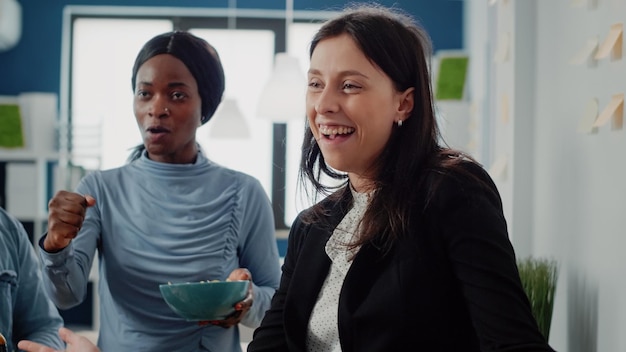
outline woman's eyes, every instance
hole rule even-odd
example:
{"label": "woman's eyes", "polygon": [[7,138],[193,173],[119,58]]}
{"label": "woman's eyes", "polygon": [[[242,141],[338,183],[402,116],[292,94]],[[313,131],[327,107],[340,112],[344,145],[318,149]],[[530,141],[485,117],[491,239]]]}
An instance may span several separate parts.
{"label": "woman's eyes", "polygon": [[321,87],[321,86],[320,82],[316,81],[310,81],[308,84],[309,87],[313,88],[317,88]]}
{"label": "woman's eyes", "polygon": [[347,90],[359,89],[361,87],[350,83],[344,83],[342,87],[342,89]]}
{"label": "woman's eyes", "polygon": [[[349,82],[345,82],[341,84],[341,90],[346,90],[351,91],[361,89],[362,87],[358,85]],[[310,81],[307,85],[311,88],[322,89],[324,86],[321,82],[315,81]]]}
{"label": "woman's eyes", "polygon": [[[173,92],[168,95],[170,96],[172,100],[180,100],[184,99],[187,95],[185,93],[181,92]],[[141,98],[150,98],[152,95],[152,93],[148,91],[142,90],[138,90],[135,95]]]}
{"label": "woman's eyes", "polygon": [[185,94],[181,92],[173,92],[171,95],[174,100],[178,100],[182,99],[186,97],[186,94]]}
{"label": "woman's eyes", "polygon": [[136,96],[141,98],[145,98],[149,96],[150,94],[149,92],[141,90],[139,90],[136,92]]}

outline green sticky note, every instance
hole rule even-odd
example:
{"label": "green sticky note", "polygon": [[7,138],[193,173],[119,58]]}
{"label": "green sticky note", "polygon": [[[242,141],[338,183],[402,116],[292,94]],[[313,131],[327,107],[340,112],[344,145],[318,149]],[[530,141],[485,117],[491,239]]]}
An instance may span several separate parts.
{"label": "green sticky note", "polygon": [[0,147],[11,148],[15,148],[24,147],[24,139],[22,121],[19,106],[15,104],[0,104]]}
{"label": "green sticky note", "polygon": [[437,100],[462,100],[465,86],[467,70],[468,70],[468,57],[445,57],[440,60],[440,64],[436,87],[436,92],[435,96]]}

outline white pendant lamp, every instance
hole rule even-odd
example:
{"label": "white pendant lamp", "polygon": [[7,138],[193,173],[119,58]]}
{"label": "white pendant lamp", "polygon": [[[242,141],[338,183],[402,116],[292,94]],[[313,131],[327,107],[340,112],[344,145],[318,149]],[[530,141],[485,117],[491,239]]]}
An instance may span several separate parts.
{"label": "white pendant lamp", "polygon": [[304,74],[301,69],[297,58],[285,53],[277,53],[275,56],[274,70],[269,80],[266,84],[260,96],[257,111],[259,117],[268,119],[274,122],[287,122],[290,120],[297,120],[305,117],[305,104],[306,82]]}
{"label": "white pendant lamp", "polygon": [[231,98],[225,98],[218,107],[210,122],[209,136],[212,138],[227,139],[241,139],[250,138],[250,132],[244,116],[241,111],[235,99]]}
{"label": "white pendant lamp", "polygon": [[[303,119],[305,116],[305,104],[306,80],[304,72],[301,68],[298,58],[283,52],[275,54],[274,68],[269,80],[262,91],[259,100],[257,108],[257,115],[276,123],[285,123],[291,120]],[[286,0],[285,15],[285,46],[289,43],[288,38],[290,29],[290,25],[293,21],[293,0]]]}
{"label": "white pendant lamp", "polygon": [[15,0],[0,0],[0,52],[8,51],[14,47],[20,40],[22,33],[22,8],[19,2]]}

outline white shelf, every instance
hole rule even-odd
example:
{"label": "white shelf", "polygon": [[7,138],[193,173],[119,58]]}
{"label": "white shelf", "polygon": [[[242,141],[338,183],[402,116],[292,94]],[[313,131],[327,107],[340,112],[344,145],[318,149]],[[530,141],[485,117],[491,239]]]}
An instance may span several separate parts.
{"label": "white shelf", "polygon": [[41,161],[39,160],[47,161],[56,161],[59,159],[60,153],[55,151],[49,152],[35,152],[25,149],[16,149],[0,148],[0,161]]}
{"label": "white shelf", "polygon": [[[13,181],[9,180],[9,175],[7,175],[6,185],[0,185],[0,187],[5,187],[6,198],[5,203],[7,211],[22,221],[33,221],[33,240],[37,241],[45,230],[45,224],[47,220],[47,206],[49,194],[54,192],[55,182],[47,177],[51,171],[51,163],[58,162],[60,154],[56,151],[46,152],[36,152],[26,149],[16,149],[0,148],[0,162],[7,162],[7,173],[12,163],[21,164],[32,164],[32,171],[34,175],[30,174],[30,170],[18,171],[28,173],[22,178],[18,175],[12,174]],[[13,186],[8,183],[15,183],[17,178],[18,184]],[[19,197],[32,197],[29,199],[19,199]],[[18,172],[16,167],[13,171]],[[31,189],[30,183],[33,183]],[[26,182],[18,182],[24,180]]]}

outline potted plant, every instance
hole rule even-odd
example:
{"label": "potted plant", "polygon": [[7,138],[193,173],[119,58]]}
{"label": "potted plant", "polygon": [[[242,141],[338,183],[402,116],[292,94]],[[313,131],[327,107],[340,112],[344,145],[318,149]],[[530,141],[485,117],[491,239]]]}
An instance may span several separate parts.
{"label": "potted plant", "polygon": [[534,258],[531,256],[518,260],[517,264],[522,284],[530,302],[533,315],[537,321],[540,331],[548,341],[552,317],[555,291],[558,277],[558,266],[556,260],[543,258]]}

